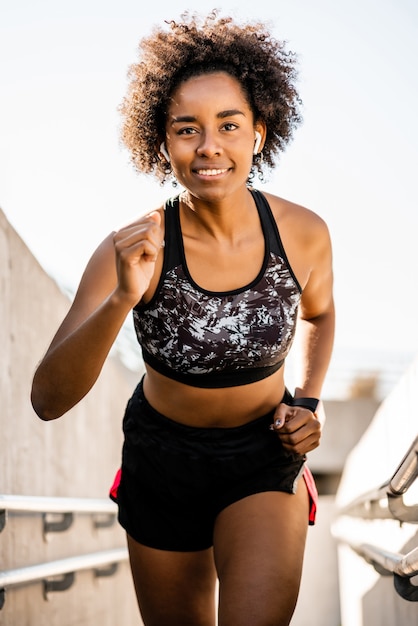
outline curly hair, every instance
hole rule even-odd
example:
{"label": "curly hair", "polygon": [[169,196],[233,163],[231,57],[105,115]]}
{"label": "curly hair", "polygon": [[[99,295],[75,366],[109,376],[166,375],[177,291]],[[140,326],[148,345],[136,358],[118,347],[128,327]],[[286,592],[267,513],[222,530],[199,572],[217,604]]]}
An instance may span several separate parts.
{"label": "curly hair", "polygon": [[166,118],[170,97],[179,84],[192,77],[216,71],[225,71],[237,79],[243,88],[256,121],[263,120],[267,127],[267,135],[263,151],[263,163],[255,162],[253,166],[262,177],[262,166],[274,167],[279,154],[293,137],[293,132],[302,120],[300,112],[301,101],[295,86],[297,75],[296,54],[286,49],[286,42],[274,39],[262,22],[239,25],[230,17],[218,17],[217,11],[212,11],[205,19],[185,12],[181,17],[181,21],[166,22],[164,27],[155,27],[149,36],[142,39],[139,44],[140,61],[130,66],[128,75],[130,80],[127,93],[120,107],[123,122],[121,136],[131,155],[131,160],[138,171],[148,174],[154,174],[164,183],[167,174],[166,166],[157,155],[157,147],[164,140]]}

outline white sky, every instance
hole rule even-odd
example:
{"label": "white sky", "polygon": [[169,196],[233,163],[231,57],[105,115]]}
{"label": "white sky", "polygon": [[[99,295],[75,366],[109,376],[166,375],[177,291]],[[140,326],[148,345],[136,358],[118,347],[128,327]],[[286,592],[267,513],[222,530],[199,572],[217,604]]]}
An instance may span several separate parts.
{"label": "white sky", "polygon": [[[243,18],[269,20],[277,37],[289,40],[289,47],[300,53],[300,89],[304,104],[304,122],[276,172],[262,188],[305,205],[322,215],[330,227],[334,245],[337,308],[338,316],[336,348],[418,351],[418,328],[416,312],[418,218],[416,184],[418,132],[418,3],[414,0],[272,0],[224,2],[221,11]],[[155,23],[178,16],[186,8],[207,12],[217,4],[205,1],[160,0],[151,6],[141,0],[3,0],[0,6],[0,207],[47,271],[73,289],[93,249],[110,230],[144,212],[176,191],[135,173],[119,143],[117,107],[125,91],[127,66],[135,61],[137,41]]]}

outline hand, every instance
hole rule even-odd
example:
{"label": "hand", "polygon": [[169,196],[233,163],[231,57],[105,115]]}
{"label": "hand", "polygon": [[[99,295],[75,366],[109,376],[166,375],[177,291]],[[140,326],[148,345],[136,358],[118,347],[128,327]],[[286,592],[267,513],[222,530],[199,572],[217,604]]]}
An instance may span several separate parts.
{"label": "hand", "polygon": [[131,300],[134,305],[138,303],[147,289],[154,273],[156,260],[163,244],[163,235],[161,227],[161,215],[155,211],[116,232],[113,237],[116,259],[116,265],[118,280],[118,291]]}
{"label": "hand", "polygon": [[275,411],[272,428],[278,435],[284,448],[290,452],[303,455],[319,446],[321,434],[321,425],[315,414],[308,409],[303,407],[294,407],[281,403]]}

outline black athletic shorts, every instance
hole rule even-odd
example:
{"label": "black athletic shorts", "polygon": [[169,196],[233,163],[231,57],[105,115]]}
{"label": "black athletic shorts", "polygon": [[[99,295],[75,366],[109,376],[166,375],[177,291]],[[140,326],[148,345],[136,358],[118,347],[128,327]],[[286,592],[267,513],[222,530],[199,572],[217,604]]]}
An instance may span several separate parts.
{"label": "black athletic shorts", "polygon": [[[125,438],[122,455],[122,465],[111,491],[111,497],[118,503],[120,524],[135,541],[154,548],[177,551],[195,551],[209,548],[212,544],[213,530],[216,517],[227,506],[245,497],[259,492],[272,491],[295,492],[297,481],[304,472],[306,457],[286,452],[276,433],[269,428],[273,420],[273,411],[245,425],[229,428],[196,428],[180,424],[164,416],[151,407],[145,397],[141,382],[128,403],[123,422]],[[310,490],[312,515],[314,494]]]}

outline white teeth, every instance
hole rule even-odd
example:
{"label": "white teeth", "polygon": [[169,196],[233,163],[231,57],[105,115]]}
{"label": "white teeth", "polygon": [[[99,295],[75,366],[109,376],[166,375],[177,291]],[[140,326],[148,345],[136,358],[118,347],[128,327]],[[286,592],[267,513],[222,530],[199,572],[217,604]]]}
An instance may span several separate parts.
{"label": "white teeth", "polygon": [[223,173],[227,171],[226,169],[209,169],[205,170],[197,170],[198,175],[212,176],[217,175]]}

